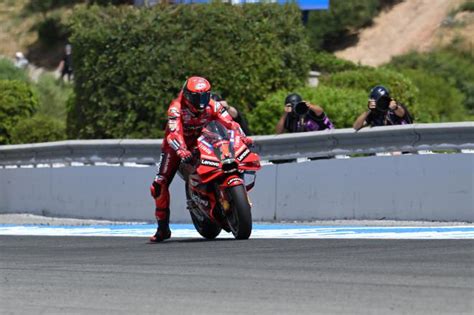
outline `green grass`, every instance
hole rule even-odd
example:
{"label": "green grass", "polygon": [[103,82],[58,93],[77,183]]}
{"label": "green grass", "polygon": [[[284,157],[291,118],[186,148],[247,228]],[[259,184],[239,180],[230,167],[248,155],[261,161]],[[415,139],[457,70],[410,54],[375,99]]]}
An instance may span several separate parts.
{"label": "green grass", "polygon": [[459,11],[465,11],[474,12],[474,1],[470,0],[466,2],[459,7]]}

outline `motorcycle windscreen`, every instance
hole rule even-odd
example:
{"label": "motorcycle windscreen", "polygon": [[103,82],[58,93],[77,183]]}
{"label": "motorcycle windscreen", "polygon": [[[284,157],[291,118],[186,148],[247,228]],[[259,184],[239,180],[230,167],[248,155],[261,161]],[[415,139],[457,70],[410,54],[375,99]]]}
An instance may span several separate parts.
{"label": "motorcycle windscreen", "polygon": [[220,123],[216,121],[212,121],[206,125],[202,132],[202,136],[206,139],[206,141],[212,144],[213,144],[222,140],[229,140],[229,131]]}
{"label": "motorcycle windscreen", "polygon": [[233,159],[235,155],[233,143],[233,136],[231,136],[234,132],[227,129],[220,123],[216,121],[212,121],[204,128],[201,135],[201,139],[210,144],[214,152],[215,157],[220,161],[225,163],[226,160]]}

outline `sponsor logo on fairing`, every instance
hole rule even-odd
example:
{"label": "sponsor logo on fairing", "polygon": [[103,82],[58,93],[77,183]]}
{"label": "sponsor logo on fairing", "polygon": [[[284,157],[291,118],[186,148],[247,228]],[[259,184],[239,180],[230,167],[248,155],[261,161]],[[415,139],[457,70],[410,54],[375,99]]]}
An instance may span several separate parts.
{"label": "sponsor logo on fairing", "polygon": [[214,161],[202,159],[201,161],[201,165],[211,166],[212,167],[217,167],[215,168],[219,167],[219,163]]}
{"label": "sponsor logo on fairing", "polygon": [[234,177],[232,178],[227,181],[227,185],[231,185],[237,182],[242,183],[242,179],[241,179],[237,177]]}
{"label": "sponsor logo on fairing", "polygon": [[197,204],[204,205],[202,206],[208,207],[209,205],[209,201],[205,200],[201,198],[197,195],[196,194],[192,194],[192,195],[191,199]]}
{"label": "sponsor logo on fairing", "polygon": [[212,152],[207,146],[201,143],[199,143],[198,147],[206,153],[209,154],[213,153]]}
{"label": "sponsor logo on fairing", "polygon": [[243,151],[237,158],[238,161],[240,162],[244,160],[250,153],[250,151],[251,150],[247,149]]}

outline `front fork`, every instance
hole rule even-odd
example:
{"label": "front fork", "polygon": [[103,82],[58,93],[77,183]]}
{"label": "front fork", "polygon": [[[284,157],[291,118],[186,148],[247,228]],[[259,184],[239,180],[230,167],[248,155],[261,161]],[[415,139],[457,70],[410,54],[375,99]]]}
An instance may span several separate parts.
{"label": "front fork", "polygon": [[[251,190],[254,187],[256,178],[256,171],[246,171],[239,174],[233,174],[226,178],[221,185],[218,186],[218,199],[225,213],[227,213],[231,208],[229,194],[227,193],[227,189],[234,186],[243,185],[246,189],[247,192]],[[252,181],[246,185],[244,178],[244,174],[249,174],[253,176]],[[247,197],[250,205],[252,205],[251,201],[247,193]]]}
{"label": "front fork", "polygon": [[243,185],[244,181],[239,175],[235,174],[234,174],[227,177],[218,188],[219,201],[225,213],[226,213],[231,209],[230,202],[229,194],[227,193],[227,189],[234,186]]}

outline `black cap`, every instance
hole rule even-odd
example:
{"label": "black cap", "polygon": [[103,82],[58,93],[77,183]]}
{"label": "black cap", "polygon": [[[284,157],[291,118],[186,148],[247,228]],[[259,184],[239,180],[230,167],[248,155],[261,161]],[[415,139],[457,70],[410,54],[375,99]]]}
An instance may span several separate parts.
{"label": "black cap", "polygon": [[389,90],[383,86],[379,85],[381,86],[376,86],[371,90],[369,94],[369,98],[375,100],[376,104],[376,108],[378,111],[385,112],[389,109],[389,105],[391,100]]}
{"label": "black cap", "polygon": [[285,98],[285,105],[287,104],[291,104],[295,105],[303,101],[302,97],[298,94],[294,93],[290,94]]}
{"label": "black cap", "polygon": [[379,85],[380,86],[376,86],[370,91],[369,96],[370,99],[374,99],[376,102],[380,100],[382,98],[390,98],[390,94],[388,89],[383,86]]}

